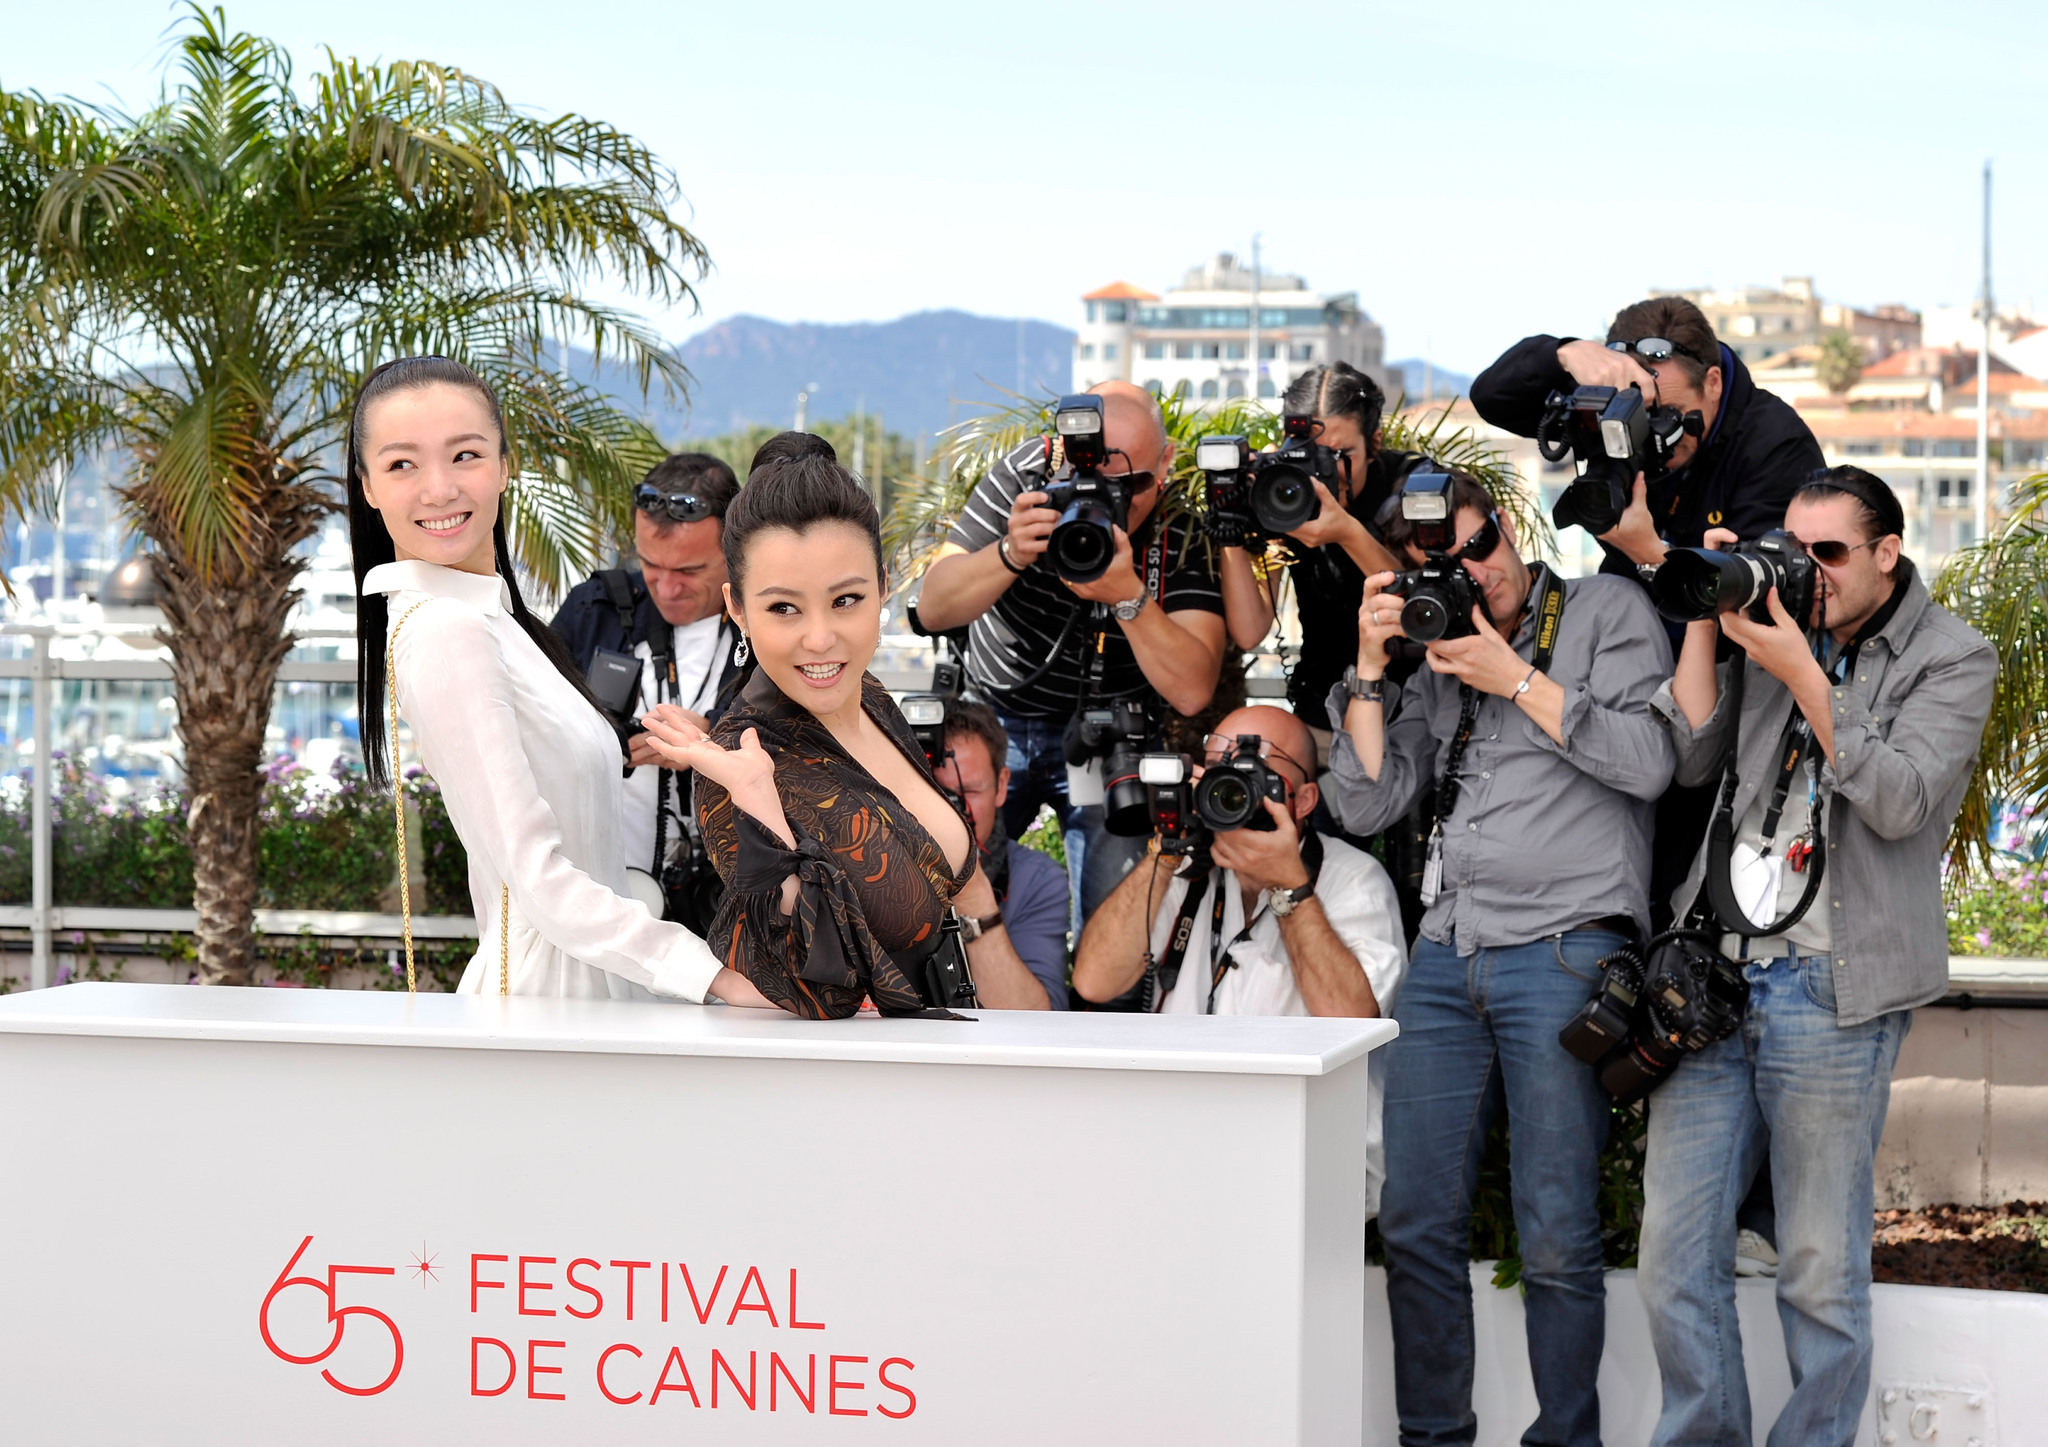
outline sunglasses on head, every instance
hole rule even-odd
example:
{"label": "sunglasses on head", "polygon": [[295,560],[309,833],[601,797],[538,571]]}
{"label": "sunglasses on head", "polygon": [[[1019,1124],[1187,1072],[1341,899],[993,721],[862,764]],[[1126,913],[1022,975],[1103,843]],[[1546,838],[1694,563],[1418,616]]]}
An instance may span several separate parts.
{"label": "sunglasses on head", "polygon": [[703,520],[713,516],[710,503],[697,494],[689,492],[671,493],[664,491],[652,484],[642,483],[635,488],[634,502],[637,509],[656,516],[664,516],[673,522],[691,522]]}
{"label": "sunglasses on head", "polygon": [[1703,366],[1707,365],[1705,359],[1691,349],[1664,338],[1649,337],[1630,341],[1610,341],[1606,343],[1608,349],[1652,361],[1666,361],[1675,353],[1689,358]]}

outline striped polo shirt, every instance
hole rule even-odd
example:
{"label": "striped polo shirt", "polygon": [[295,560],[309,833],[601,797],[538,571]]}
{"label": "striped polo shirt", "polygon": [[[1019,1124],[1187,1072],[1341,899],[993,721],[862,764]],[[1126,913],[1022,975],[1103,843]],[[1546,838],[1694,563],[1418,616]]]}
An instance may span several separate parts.
{"label": "striped polo shirt", "polygon": [[[1096,633],[1087,602],[1072,595],[1043,556],[1020,574],[991,608],[971,623],[968,675],[1000,713],[1027,718],[1067,718],[1077,707]],[[972,492],[948,539],[971,552],[991,545],[1006,533],[1012,505],[1018,494],[1044,488],[1047,468],[1044,439],[1033,436],[996,462]],[[1181,514],[1166,524],[1155,602],[1168,614],[1191,610],[1223,615],[1222,596],[1207,541],[1196,533],[1191,517]],[[1116,620],[1105,619],[1104,664],[1099,694],[1103,699],[1155,696]],[[1144,577],[1148,551],[1159,522],[1157,509],[1132,539],[1135,566]],[[1020,687],[1043,663],[1065,633],[1058,659],[1036,681]]]}

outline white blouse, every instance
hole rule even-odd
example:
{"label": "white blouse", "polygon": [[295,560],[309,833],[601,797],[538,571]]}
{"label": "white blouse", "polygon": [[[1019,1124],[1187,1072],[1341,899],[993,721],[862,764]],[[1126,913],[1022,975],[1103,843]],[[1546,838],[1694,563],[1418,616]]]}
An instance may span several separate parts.
{"label": "white blouse", "polygon": [[721,965],[702,940],[680,926],[660,920],[627,894],[619,831],[620,748],[612,728],[554,667],[513,616],[502,580],[410,560],[379,565],[363,579],[363,592],[387,594],[390,627],[397,630],[392,687],[425,769],[436,781],[468,855],[470,892],[482,939],[457,988],[465,994],[498,990],[501,881],[510,892],[509,977],[512,994],[646,1000],[660,995],[702,1002]]}

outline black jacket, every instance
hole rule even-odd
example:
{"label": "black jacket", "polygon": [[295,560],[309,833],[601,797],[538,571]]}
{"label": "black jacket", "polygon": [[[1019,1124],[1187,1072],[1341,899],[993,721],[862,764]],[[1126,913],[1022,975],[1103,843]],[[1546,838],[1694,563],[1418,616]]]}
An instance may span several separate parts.
{"label": "black jacket", "polygon": [[[565,644],[574,660],[587,672],[599,648],[630,654],[638,643],[671,637],[639,571],[618,570],[600,572],[573,588],[549,625]],[[737,669],[733,661],[734,631],[728,622],[719,685],[721,696]],[[627,627],[622,618],[622,602],[630,612],[631,626]],[[623,595],[615,600],[614,591],[623,583]]]}
{"label": "black jacket", "polygon": [[[1648,502],[1662,538],[1673,547],[1698,547],[1708,526],[1728,527],[1746,541],[1781,526],[1791,496],[1824,461],[1821,448],[1798,413],[1777,395],[1758,389],[1744,363],[1724,345],[1720,349],[1725,384],[1721,408],[1714,425],[1687,466],[1648,484]],[[1527,438],[1533,436],[1551,391],[1570,391],[1576,384],[1557,360],[1557,347],[1571,339],[1538,335],[1515,344],[1473,381],[1470,394],[1474,407],[1488,423]],[[1634,575],[1635,569],[1619,551],[1608,546],[1602,571]]]}

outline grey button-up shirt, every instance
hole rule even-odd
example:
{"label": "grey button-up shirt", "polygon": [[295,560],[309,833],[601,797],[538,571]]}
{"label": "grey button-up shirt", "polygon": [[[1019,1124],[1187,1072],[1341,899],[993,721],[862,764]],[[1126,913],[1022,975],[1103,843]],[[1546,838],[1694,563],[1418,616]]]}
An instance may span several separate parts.
{"label": "grey button-up shirt", "polygon": [[[1814,909],[1828,911],[1838,1023],[1846,1027],[1939,998],[1948,990],[1948,947],[1941,875],[1948,834],[1975,763],[1993,695],[1998,659],[1986,639],[1930,599],[1916,571],[1905,581],[1906,594],[1888,624],[1862,645],[1847,677],[1832,689],[1835,755],[1822,766],[1822,793],[1828,796],[1826,873]],[[1776,772],[1778,745],[1794,705],[1789,688],[1751,662],[1744,679],[1737,765],[1736,816],[1741,819]],[[1691,728],[1665,685],[1654,700],[1677,745],[1679,782],[1701,784],[1716,778],[1730,721],[1724,708],[1732,661],[1720,664],[1717,708],[1699,729]],[[1672,902],[1680,918],[1688,912],[1704,878],[1704,848]]]}
{"label": "grey button-up shirt", "polygon": [[[1673,743],[1649,702],[1673,670],[1668,635],[1639,584],[1613,575],[1568,580],[1565,609],[1547,676],[1564,688],[1563,744],[1556,743],[1512,701],[1483,694],[1462,764],[1457,809],[1444,823],[1442,892],[1421,923],[1422,934],[1463,954],[1539,940],[1605,916],[1628,915],[1646,930],[1653,804],[1669,784],[1674,768]],[[1370,834],[1404,817],[1445,766],[1461,713],[1458,681],[1423,666],[1386,705],[1384,756],[1379,780],[1368,778],[1346,729],[1338,730],[1322,792],[1348,831]],[[1533,607],[1511,642],[1524,659],[1534,652]],[[1342,719],[1347,700],[1341,685],[1330,694],[1331,716]]]}

